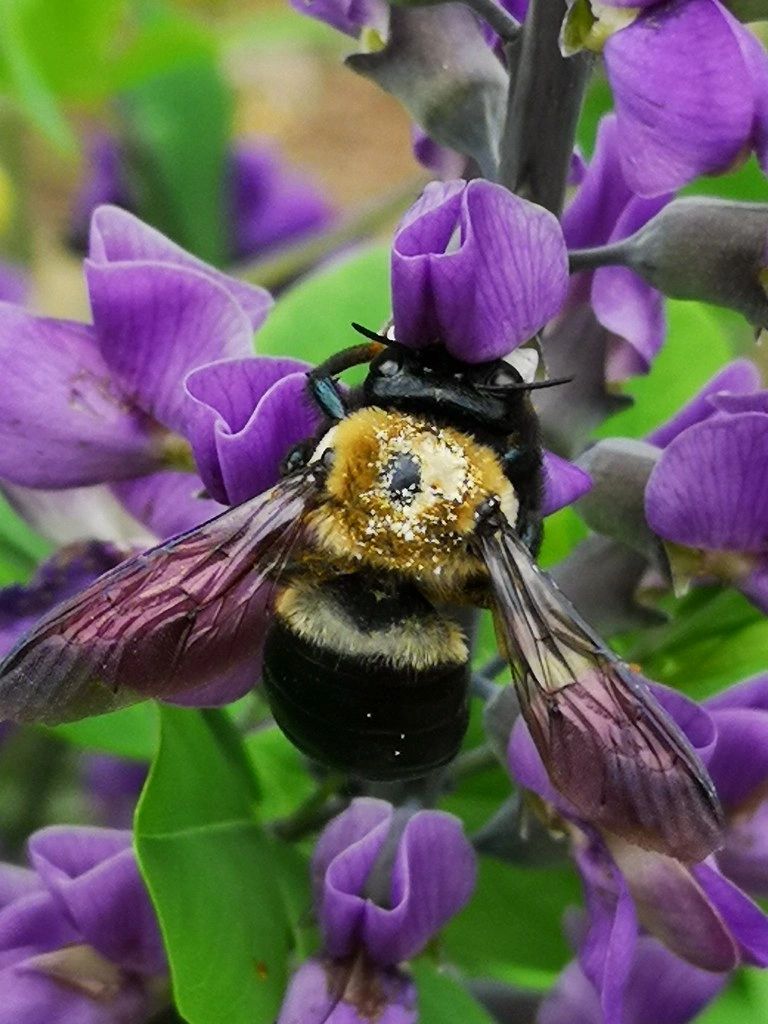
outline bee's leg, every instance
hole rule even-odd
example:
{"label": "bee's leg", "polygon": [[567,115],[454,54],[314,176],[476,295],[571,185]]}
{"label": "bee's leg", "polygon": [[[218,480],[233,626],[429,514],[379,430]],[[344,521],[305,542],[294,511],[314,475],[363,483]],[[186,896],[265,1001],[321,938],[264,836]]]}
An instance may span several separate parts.
{"label": "bee's leg", "polygon": [[330,376],[318,377],[314,371],[307,375],[310,395],[326,417],[332,420],[337,421],[345,418],[347,414],[346,401],[338,383]]}
{"label": "bee's leg", "polygon": [[352,347],[334,355],[307,374],[308,387],[311,396],[325,416],[334,421],[344,419],[348,411],[345,396],[336,378],[344,370],[369,362],[382,348],[381,344],[366,343]]}

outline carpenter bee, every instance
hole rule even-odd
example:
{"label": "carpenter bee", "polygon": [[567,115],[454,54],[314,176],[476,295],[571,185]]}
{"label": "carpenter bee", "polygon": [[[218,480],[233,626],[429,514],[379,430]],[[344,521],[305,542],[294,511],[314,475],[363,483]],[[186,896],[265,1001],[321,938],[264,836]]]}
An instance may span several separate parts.
{"label": "carpenter bee", "polygon": [[[288,454],[282,478],[271,490],[111,570],[80,594],[56,608],[23,639],[0,666],[0,714],[19,720],[55,722],[106,711],[149,696],[170,697],[191,689],[245,660],[260,640],[266,605],[272,613],[264,649],[263,682],[275,719],[292,742],[312,758],[371,780],[420,776],[454,758],[467,728],[469,652],[464,632],[446,608],[463,605],[491,607],[501,648],[508,655],[524,717],[554,786],[581,818],[642,845],[696,861],[717,847],[721,813],[706,770],[642,681],[602,643],[534,560],[541,536],[541,448],[530,393],[533,387],[506,360],[464,365],[435,345],[416,351],[358,327],[369,340],[339,354],[308,374],[307,392],[325,417],[320,431]],[[361,388],[345,392],[337,377],[353,365],[369,366]]]}

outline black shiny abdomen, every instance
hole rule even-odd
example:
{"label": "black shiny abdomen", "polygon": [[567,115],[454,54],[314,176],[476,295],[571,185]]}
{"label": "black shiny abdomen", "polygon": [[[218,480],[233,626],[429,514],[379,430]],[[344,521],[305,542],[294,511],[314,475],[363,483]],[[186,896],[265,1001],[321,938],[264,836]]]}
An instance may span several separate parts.
{"label": "black shiny abdomen", "polygon": [[381,661],[347,656],[300,638],[277,619],[269,633],[265,649],[263,683],[277,724],[296,747],[309,757],[325,765],[372,780],[391,780],[421,776],[453,759],[459,748],[468,724],[468,666],[452,664],[425,671],[396,670]]}

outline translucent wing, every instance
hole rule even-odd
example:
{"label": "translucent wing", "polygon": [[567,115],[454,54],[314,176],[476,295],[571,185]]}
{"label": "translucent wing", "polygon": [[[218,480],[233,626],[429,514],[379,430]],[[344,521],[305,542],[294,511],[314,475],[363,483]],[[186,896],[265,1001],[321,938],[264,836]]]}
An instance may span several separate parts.
{"label": "translucent wing", "polygon": [[257,651],[264,631],[271,586],[303,531],[303,517],[317,496],[316,470],[309,468],[280,482],[269,491],[188,532],[117,566],[43,618],[0,665],[0,718],[54,723],[103,712],[149,696],[166,696],[190,690],[242,664]]}
{"label": "translucent wing", "polygon": [[721,812],[714,789],[705,768],[676,725],[657,703],[647,685],[609,650],[581,618],[550,577],[538,568],[517,535],[507,526],[480,541],[494,595],[496,626],[510,657],[522,712],[553,785],[584,819],[647,848],[656,849],[684,860],[700,861],[720,845]]}

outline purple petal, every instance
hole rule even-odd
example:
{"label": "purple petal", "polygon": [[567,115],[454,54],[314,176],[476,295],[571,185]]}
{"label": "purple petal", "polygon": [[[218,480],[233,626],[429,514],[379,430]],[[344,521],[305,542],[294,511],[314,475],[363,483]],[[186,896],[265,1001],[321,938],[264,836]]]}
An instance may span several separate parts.
{"label": "purple petal", "polygon": [[718,726],[709,706],[703,706],[679,691],[649,680],[650,688],[655,699],[679,727],[692,747],[707,766],[718,742]]}
{"label": "purple petal", "polygon": [[[605,328],[628,345],[631,351],[623,354],[625,360],[629,356],[629,364],[621,370],[615,351],[608,359],[608,379],[620,380],[639,373],[647,373],[654,358],[658,353],[665,339],[666,327],[662,295],[627,267],[600,267],[593,275],[591,302],[598,320]],[[609,241],[615,241],[629,236],[641,227],[669,202],[671,196],[665,195],[651,200],[635,197],[628,202],[618,219]]]}
{"label": "purple petal", "polygon": [[220,358],[245,356],[251,351],[252,329],[245,311],[222,284],[196,269],[143,261],[103,264],[86,261],[86,276],[93,313],[94,327],[102,353],[111,373],[129,399],[161,423],[182,433],[185,429],[183,381],[190,371]]}
{"label": "purple petal", "polygon": [[18,307],[0,303],[0,355],[4,369],[4,385],[0,394],[0,475],[14,483],[41,488],[69,487],[128,477],[151,471],[160,464],[161,452],[148,431],[144,416],[131,408],[124,396],[113,388],[108,368],[99,352],[92,329],[82,324],[35,317]]}
{"label": "purple petal", "polygon": [[[567,289],[566,249],[559,226],[553,215],[485,180],[469,182],[432,183],[402,220],[395,237],[392,255],[392,286],[395,333],[399,341],[417,348],[440,341],[457,358],[472,363],[503,356],[531,337],[560,309]],[[452,250],[449,244],[456,229],[459,233],[458,247]]]}
{"label": "purple petal", "polygon": [[409,819],[397,849],[392,875],[390,903],[386,908],[367,901],[361,935],[367,952],[374,962],[385,967],[415,956],[441,927],[467,903],[474,888],[476,876],[475,854],[464,834],[461,822],[451,815],[436,811],[419,811]]}
{"label": "purple petal", "polygon": [[579,952],[579,962],[584,972],[599,994],[603,1017],[608,1021],[621,1021],[624,991],[627,982],[638,932],[638,921],[630,892],[619,875],[615,880],[618,890],[617,899],[608,906],[604,894],[592,888],[587,880],[586,891],[589,915],[589,929],[584,943]]}
{"label": "purple petal", "polygon": [[713,718],[717,727],[717,744],[708,765],[709,771],[722,803],[727,810],[736,809],[768,782],[768,712],[744,708],[724,708],[713,712]]}
{"label": "purple petal", "polygon": [[41,973],[34,960],[0,971],[0,997],[2,1001],[4,1021],[8,1024],[78,1024],[145,1024],[152,1011],[152,1001],[137,982],[124,980],[118,992],[93,998],[65,983]]}
{"label": "purple petal", "polygon": [[[186,252],[155,229],[150,227],[131,214],[116,207],[104,206],[96,210],[92,219],[90,237],[90,263],[95,266],[116,265],[166,265],[195,271],[219,286],[238,303],[246,315],[253,330],[258,330],[272,305],[271,295],[262,288],[248,284],[221,272]],[[220,347],[218,354],[210,358],[220,358],[228,354]]]}
{"label": "purple petal", "polygon": [[434,173],[436,177],[447,181],[461,176],[467,164],[467,158],[454,150],[434,142],[419,126],[414,124],[411,128],[411,142],[414,155],[417,161],[424,167]]}
{"label": "purple petal", "polygon": [[131,833],[109,829],[63,827],[53,826],[34,833],[29,842],[30,858],[41,879],[69,915],[86,941],[107,958],[127,970],[153,975],[167,971],[165,956],[154,912],[140,876],[131,845]]}
{"label": "purple petal", "polygon": [[136,205],[121,165],[122,157],[117,139],[105,133],[99,133],[90,138],[85,166],[86,175],[75,198],[69,232],[70,241],[78,251],[87,252],[90,221],[95,210],[101,205],[108,204],[132,210]]}
{"label": "purple petal", "polygon": [[309,365],[296,360],[264,357],[245,360],[222,361],[200,369],[187,378],[186,387],[190,400],[190,435],[201,474],[210,493],[229,504],[239,503],[270,488],[278,480],[280,463],[293,445],[310,437],[317,431],[322,419],[307,396],[306,375]]}
{"label": "purple petal", "polygon": [[96,812],[96,820],[101,824],[118,829],[130,829],[137,801],[147,776],[148,768],[145,762],[128,760],[104,754],[85,754],[80,759],[79,772],[82,783]]}
{"label": "purple petal", "polygon": [[614,96],[625,178],[634,193],[651,196],[678,189],[700,174],[726,171],[750,139],[756,108],[739,42],[729,16],[716,0],[669,0],[640,15],[635,22],[610,37],[604,48],[605,66]]}
{"label": "purple petal", "polygon": [[738,952],[731,932],[688,867],[668,856],[640,848],[610,836],[608,843],[612,855],[626,880],[635,903],[640,921],[647,930],[661,940],[672,952],[702,969],[721,972],[731,970],[738,962]]}
{"label": "purple petal", "polygon": [[768,895],[768,804],[764,801],[754,810],[748,809],[732,817],[726,830],[724,846],[716,854],[717,864],[721,872],[737,886],[754,897],[765,899]]}
{"label": "purple petal", "polygon": [[300,13],[324,22],[344,33],[357,38],[364,28],[371,28],[377,31],[382,37],[386,36],[389,18],[389,9],[384,0],[291,0],[291,5]]}
{"label": "purple petal", "polygon": [[78,593],[103,573],[112,568],[124,559],[129,553],[112,545],[94,541],[70,546],[59,551],[40,566],[32,580],[26,585],[17,584],[0,590],[0,656],[7,654],[26,631],[58,603]]}
{"label": "purple petal", "polygon": [[728,979],[728,975],[701,970],[672,955],[663,945],[649,936],[640,936],[636,947],[633,965],[624,994],[624,1024],[646,1024],[649,1020],[656,1024],[687,1024],[720,992]]}
{"label": "purple petal", "polygon": [[353,801],[349,809],[330,823],[318,841],[312,866],[316,897],[319,904],[319,915],[327,950],[333,956],[346,956],[351,954],[358,939],[363,918],[364,902],[360,894],[388,835],[393,809],[386,801],[362,798]]}
{"label": "purple petal", "polygon": [[30,278],[28,272],[23,267],[0,260],[0,301],[22,305],[26,303],[29,295],[30,285]]}
{"label": "purple petal", "polygon": [[283,161],[271,147],[240,144],[233,152],[230,159],[230,198],[232,225],[230,234],[234,241],[233,257],[237,260],[261,256],[272,249],[323,230],[332,222],[333,214],[330,205],[310,182]]}
{"label": "purple petal", "polygon": [[412,982],[400,972],[372,970],[359,963],[347,964],[324,962],[312,958],[303,964],[292,978],[277,1024],[369,1024],[373,1019],[378,1024],[417,1024],[416,993]]}
{"label": "purple petal", "polygon": [[518,785],[535,793],[544,800],[562,809],[564,805],[563,799],[552,785],[549,776],[523,719],[519,718],[512,729],[507,750],[507,758],[509,770]]}
{"label": "purple petal", "polygon": [[744,962],[755,966],[764,967],[768,966],[768,916],[748,897],[706,862],[693,867],[693,872],[701,884],[707,896],[721,916],[740,949]]}
{"label": "purple petal", "polygon": [[543,464],[544,474],[544,493],[542,505],[542,515],[547,516],[576,501],[591,489],[592,483],[591,477],[579,467],[549,451],[545,451]]}
{"label": "purple petal", "polygon": [[[263,603],[260,611],[264,619],[254,627],[254,635],[248,659],[226,672],[206,681],[203,685],[190,689],[166,699],[167,703],[184,707],[218,707],[230,704],[240,699],[257,686],[261,679],[264,643],[270,619],[269,595],[265,593]],[[250,609],[255,610],[255,601],[250,604]]]}
{"label": "purple petal", "polygon": [[577,962],[573,961],[564,969],[552,991],[546,996],[539,1010],[536,1020],[538,1024],[634,1024],[631,1020],[619,1021],[606,1020],[603,1016],[598,995]]}
{"label": "purple petal", "polygon": [[[48,540],[59,546],[94,540],[114,543],[126,548],[147,548],[157,543],[157,537],[130,515],[107,485],[49,491],[1,483],[0,489],[9,503],[25,522]],[[130,487],[139,481],[129,481],[125,485]],[[115,489],[120,490],[123,484],[117,484]]]}
{"label": "purple petal", "polygon": [[152,474],[130,481],[126,481],[113,485],[114,493],[136,519],[146,527],[157,540],[142,546],[148,547],[161,540],[177,535],[213,518],[225,510],[225,506],[215,501],[201,497],[204,487],[201,479],[192,473],[167,471]]}
{"label": "purple petal", "polygon": [[35,872],[30,869],[7,863],[0,863],[0,910],[14,902],[28,896],[42,891],[42,886]]}
{"label": "purple petal", "polygon": [[594,153],[576,194],[563,213],[562,228],[569,249],[587,248],[607,244],[624,209],[633,197],[633,193],[626,184],[621,167],[619,139],[615,115],[606,115],[601,119],[598,129]]}
{"label": "purple petal", "polygon": [[768,557],[763,556],[756,560],[751,570],[738,583],[738,588],[749,601],[764,613],[768,615]]}
{"label": "purple petal", "polygon": [[648,435],[647,441],[663,449],[687,428],[708,418],[713,414],[714,408],[711,400],[712,396],[723,394],[736,395],[749,395],[760,387],[760,375],[754,363],[743,358],[728,364],[706,383],[696,395],[671,419]]}
{"label": "purple petal", "polygon": [[768,675],[760,674],[737,684],[712,697],[707,699],[704,706],[711,712],[716,712],[722,709],[743,708],[768,712]]}
{"label": "purple petal", "polygon": [[692,547],[757,553],[765,550],[768,510],[768,415],[756,413],[744,413],[731,416],[719,416],[694,425],[675,438],[664,451],[651,473],[646,490],[645,502],[647,519],[651,529],[664,539]]}
{"label": "purple petal", "polygon": [[81,941],[79,931],[48,891],[37,891],[17,898],[5,906],[0,912],[0,969],[17,962],[23,955],[50,950]]}

